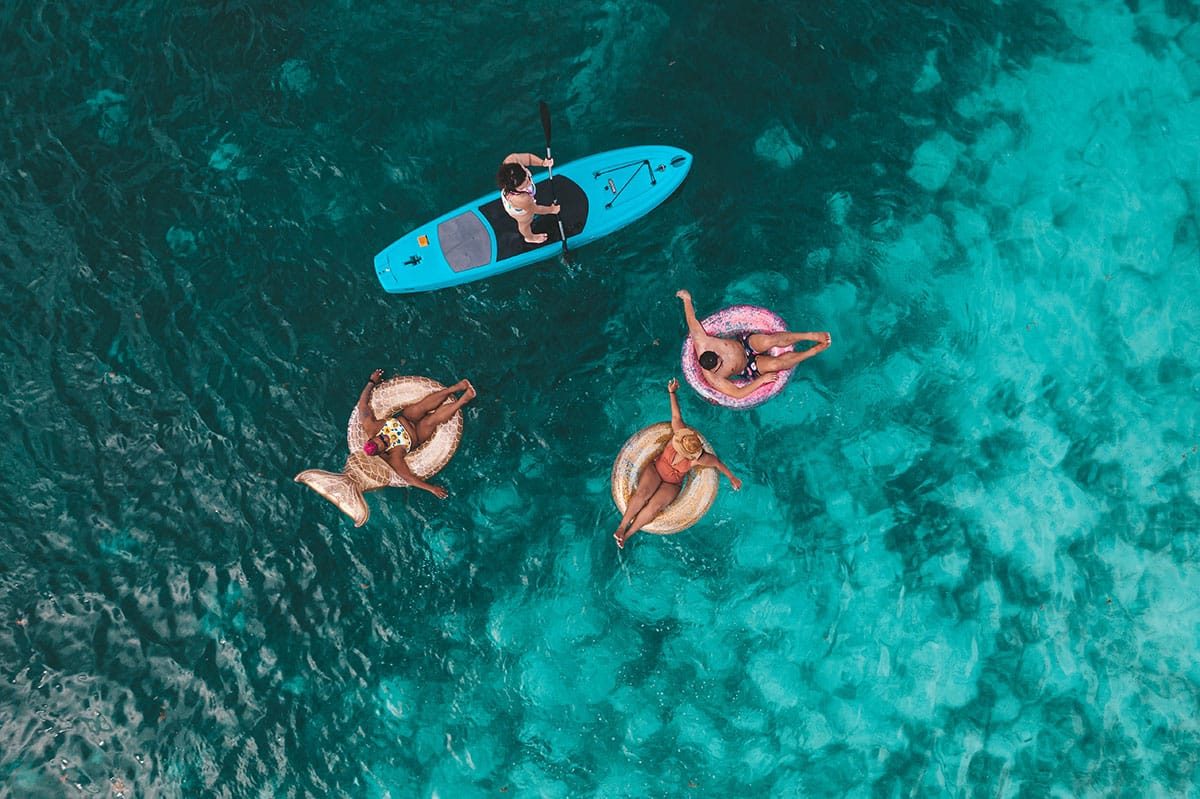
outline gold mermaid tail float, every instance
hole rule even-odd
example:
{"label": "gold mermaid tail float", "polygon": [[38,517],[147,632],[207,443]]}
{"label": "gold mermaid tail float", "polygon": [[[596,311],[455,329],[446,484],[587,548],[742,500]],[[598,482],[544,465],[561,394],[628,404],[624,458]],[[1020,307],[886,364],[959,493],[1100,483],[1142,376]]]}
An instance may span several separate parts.
{"label": "gold mermaid tail float", "polygon": [[[671,423],[663,422],[648,426],[633,435],[625,444],[615,460],[611,477],[612,495],[619,512],[623,514],[636,488],[639,476],[646,467],[653,468],[652,463],[661,454],[672,435]],[[665,535],[678,532],[695,524],[709,509],[717,496],[719,477],[716,468],[705,467],[692,470],[678,496],[652,521],[641,531]],[[709,443],[700,436],[707,450]]]}
{"label": "gold mermaid tail float", "polygon": [[[294,481],[306,485],[334,504],[352,519],[357,528],[365,524],[370,514],[363,493],[388,487],[403,487],[409,485],[381,458],[364,454],[362,448],[367,439],[356,406],[350,417],[347,431],[348,457],[341,474],[312,468],[297,475]],[[463,430],[463,417],[461,410],[435,430],[428,440],[406,455],[405,462],[420,479],[426,480],[444,468],[457,450]],[[384,381],[372,392],[371,406],[377,418],[386,418],[432,393],[446,388],[430,378],[413,376],[398,376]],[[454,397],[448,397],[446,402],[452,402]]]}

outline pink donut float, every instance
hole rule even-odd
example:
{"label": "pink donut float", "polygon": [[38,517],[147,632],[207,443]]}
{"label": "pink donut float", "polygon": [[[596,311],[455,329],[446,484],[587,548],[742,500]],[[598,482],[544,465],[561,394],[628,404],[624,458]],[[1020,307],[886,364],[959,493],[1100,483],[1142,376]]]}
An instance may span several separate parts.
{"label": "pink donut float", "polygon": [[[787,332],[787,327],[782,318],[768,309],[750,305],[736,305],[725,308],[702,320],[701,325],[710,335],[735,339],[744,334]],[[734,408],[749,408],[760,404],[782,391],[791,375],[791,369],[779,372],[778,379],[773,383],[760,387],[746,397],[739,399],[729,397],[710,385],[704,378],[690,334],[684,341],[682,351],[682,368],[687,382],[703,397],[712,403]],[[794,349],[794,344],[786,347],[773,347],[765,354],[776,356]],[[735,377],[731,382],[742,386],[748,381]]]}

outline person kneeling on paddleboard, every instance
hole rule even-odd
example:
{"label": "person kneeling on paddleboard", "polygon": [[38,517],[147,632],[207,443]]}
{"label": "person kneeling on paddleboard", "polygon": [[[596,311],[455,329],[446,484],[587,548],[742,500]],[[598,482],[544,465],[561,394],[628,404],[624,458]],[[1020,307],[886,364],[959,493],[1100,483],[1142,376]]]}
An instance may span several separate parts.
{"label": "person kneeling on paddleboard", "polygon": [[496,181],[501,193],[501,201],[506,213],[516,221],[520,232],[525,241],[532,244],[544,243],[549,236],[544,233],[534,233],[531,227],[535,214],[552,215],[559,213],[560,206],[556,203],[547,207],[536,203],[536,187],[528,167],[535,165],[548,168],[554,165],[553,157],[544,159],[530,153],[514,153],[505,157],[497,172]]}
{"label": "person kneeling on paddleboard", "polygon": [[[412,405],[405,407],[398,415],[381,419],[376,417],[371,407],[370,399],[375,387],[383,381],[383,370],[377,369],[372,374],[358,401],[358,411],[364,433],[368,436],[362,450],[366,455],[382,457],[401,478],[410,485],[430,492],[443,500],[449,493],[444,487],[431,484],[416,476],[405,461],[405,455],[428,439],[437,427],[448,420],[464,405],[477,395],[469,380],[462,380],[449,388],[431,393]],[[463,392],[450,403],[442,404],[457,392]]]}

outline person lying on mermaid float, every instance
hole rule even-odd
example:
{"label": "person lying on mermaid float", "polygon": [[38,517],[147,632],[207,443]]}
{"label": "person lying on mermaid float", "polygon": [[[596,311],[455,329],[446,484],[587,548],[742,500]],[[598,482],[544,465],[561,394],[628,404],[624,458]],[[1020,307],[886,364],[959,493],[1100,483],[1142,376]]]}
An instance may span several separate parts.
{"label": "person lying on mermaid float", "polygon": [[[691,294],[682,288],[675,295],[682,300],[688,328],[704,381],[722,394],[734,400],[741,400],[748,397],[762,387],[773,383],[780,378],[780,374],[828,348],[832,342],[830,332],[796,332],[784,331],[739,333],[736,338],[725,338],[709,334],[696,315]],[[801,341],[811,341],[816,343],[806,350],[771,353],[774,348],[789,348]]]}
{"label": "person lying on mermaid float", "polygon": [[[638,476],[636,488],[628,499],[623,516],[614,534],[618,547],[623,548],[627,539],[651,523],[679,496],[689,472],[699,467],[713,467],[728,479],[734,490],[740,490],[742,483],[715,454],[705,451],[703,441],[698,433],[684,424],[677,397],[678,381],[672,377],[667,386],[671,405],[670,438],[665,447],[652,462],[646,464]],[[700,514],[708,509],[706,503]]]}
{"label": "person lying on mermaid float", "polygon": [[[363,430],[367,438],[362,450],[366,455],[380,457],[408,484],[427,491],[444,500],[449,492],[443,487],[429,483],[415,475],[405,460],[405,455],[418,447],[430,437],[438,426],[449,420],[460,408],[477,395],[469,380],[462,380],[448,388],[436,391],[405,407],[397,414],[380,418],[375,415],[370,402],[373,391],[383,380],[383,369],[375,369],[356,404]],[[454,401],[444,404],[447,398],[462,392]]]}

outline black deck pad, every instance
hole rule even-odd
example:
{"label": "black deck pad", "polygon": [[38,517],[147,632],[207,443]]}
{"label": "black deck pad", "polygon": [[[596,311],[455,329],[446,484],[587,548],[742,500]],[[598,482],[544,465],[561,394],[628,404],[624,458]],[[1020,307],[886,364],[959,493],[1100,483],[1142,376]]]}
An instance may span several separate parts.
{"label": "black deck pad", "polygon": [[[491,226],[497,238],[497,260],[501,260],[538,247],[543,247],[560,241],[558,226],[555,216],[537,217],[531,228],[538,233],[547,233],[549,237],[545,244],[528,244],[519,233],[517,222],[506,213],[498,198],[478,208],[480,212]],[[588,215],[588,200],[583,190],[573,181],[560,176],[554,179],[554,187],[561,209],[560,217],[568,239],[583,230]],[[543,205],[552,204],[549,179],[537,183],[536,203]]]}

